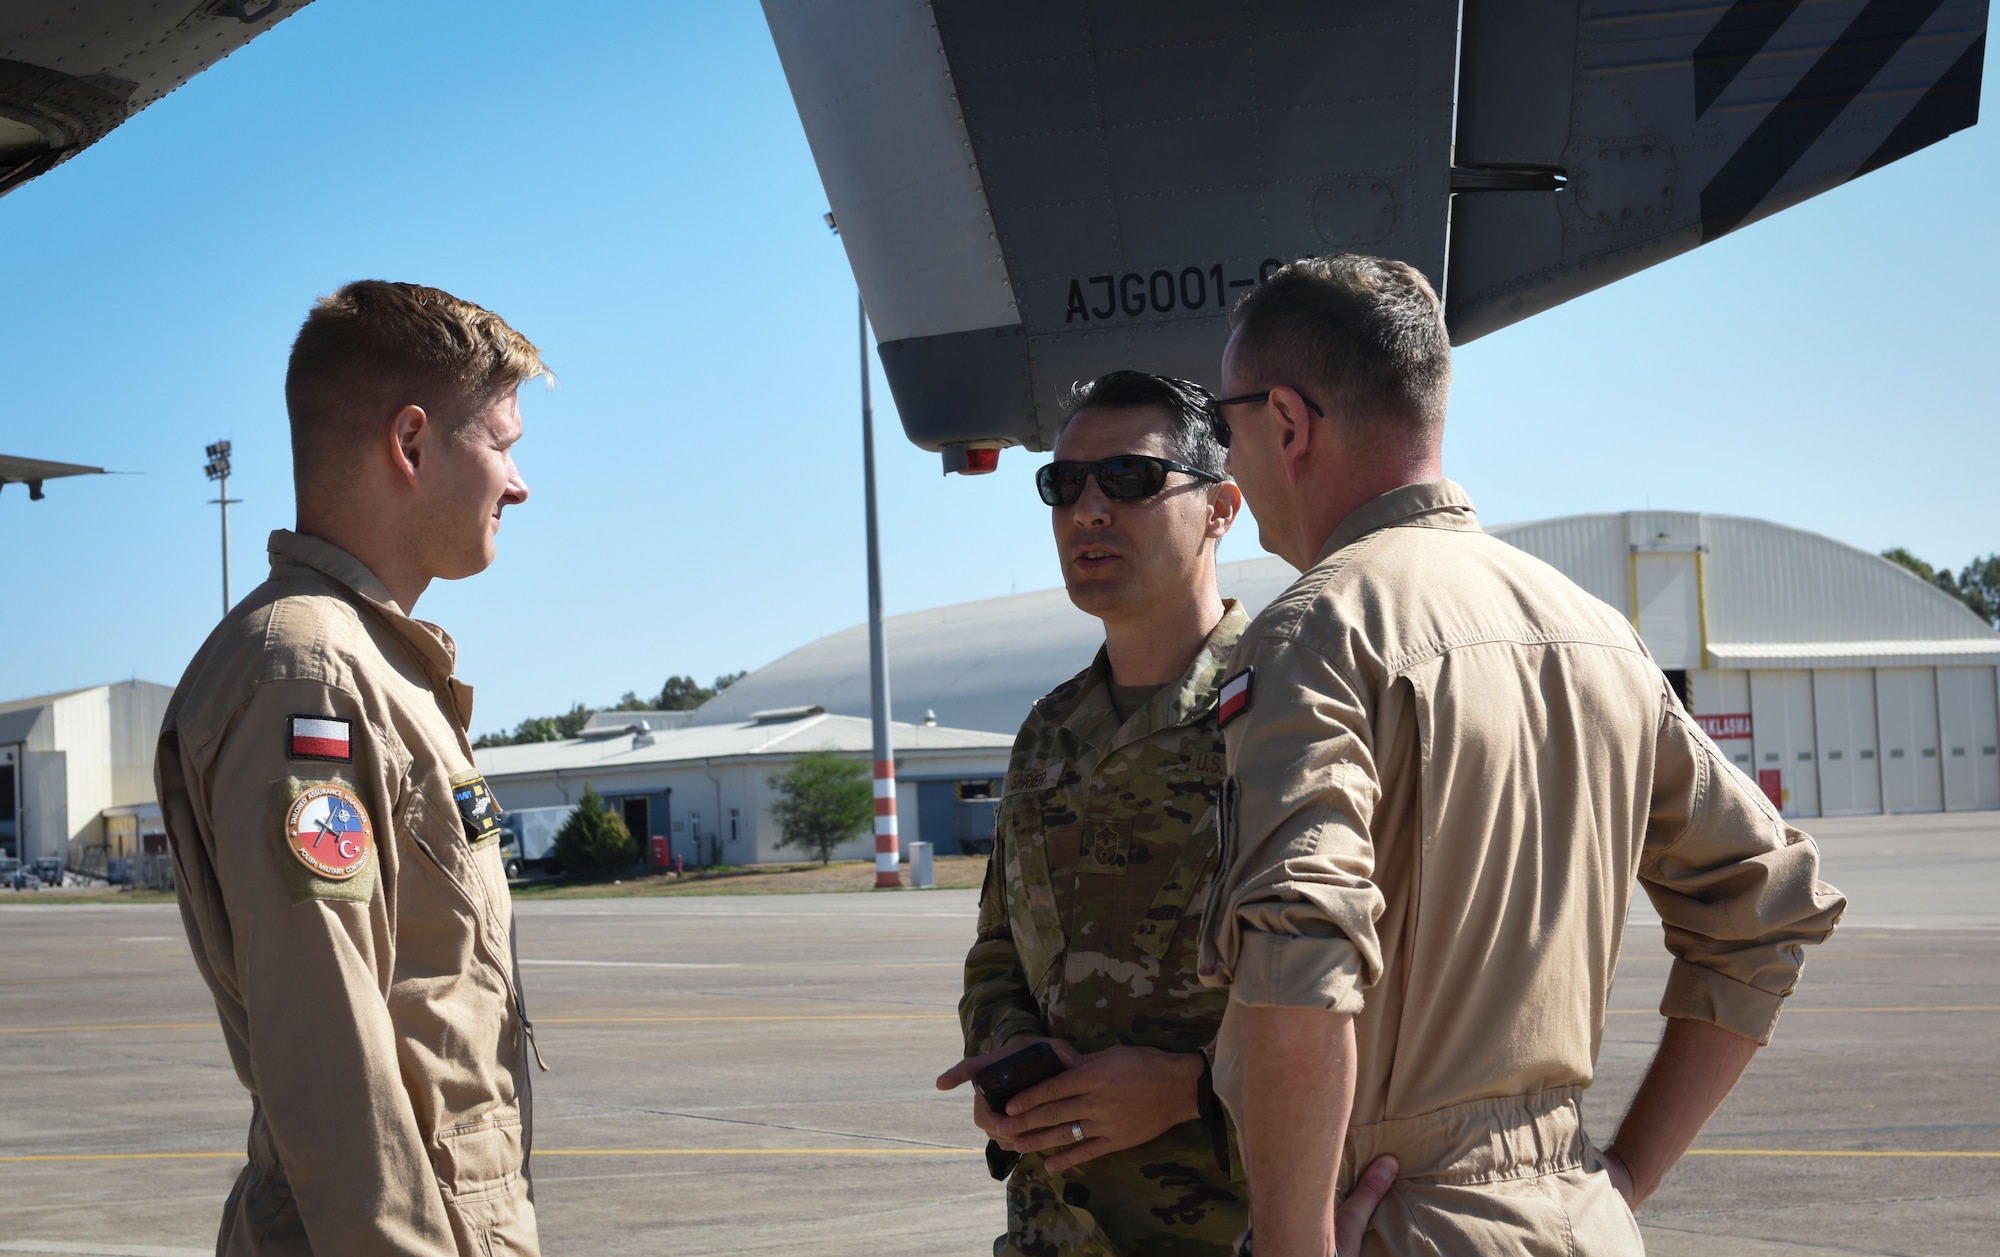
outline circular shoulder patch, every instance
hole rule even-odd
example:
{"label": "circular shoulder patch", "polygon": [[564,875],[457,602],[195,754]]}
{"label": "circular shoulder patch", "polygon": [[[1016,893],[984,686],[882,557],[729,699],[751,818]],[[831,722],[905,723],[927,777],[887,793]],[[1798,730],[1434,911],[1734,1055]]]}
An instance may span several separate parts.
{"label": "circular shoulder patch", "polygon": [[340,882],[351,878],[367,866],[374,847],[372,825],[356,793],[343,783],[323,782],[307,786],[289,805],[286,826],[286,840],[294,855],[315,875]]}

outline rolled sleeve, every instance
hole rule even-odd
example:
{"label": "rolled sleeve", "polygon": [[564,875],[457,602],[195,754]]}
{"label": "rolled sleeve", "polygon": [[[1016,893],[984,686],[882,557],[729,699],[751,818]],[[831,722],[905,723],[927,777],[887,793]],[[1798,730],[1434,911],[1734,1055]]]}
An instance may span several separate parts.
{"label": "rolled sleeve", "polygon": [[1769,1042],[1783,1002],[1795,988],[1803,966],[1803,947],[1830,937],[1845,908],[1845,897],[1819,879],[1818,849],[1809,836],[1782,821],[1756,786],[1728,764],[1675,700],[1668,698],[1660,729],[1651,812],[1639,872],[1641,882],[1662,919],[1666,944],[1676,961],[1661,1006],[1662,1015],[1708,1021],[1762,1044]]}
{"label": "rolled sleeve", "polygon": [[1342,1013],[1357,1013],[1363,1006],[1364,971],[1361,954],[1345,935],[1317,936],[1273,933],[1251,929],[1242,933],[1230,999],[1249,1006],[1319,1008]]}
{"label": "rolled sleeve", "polygon": [[1284,637],[1249,642],[1236,665],[1254,667],[1250,708],[1226,729],[1231,773],[1223,807],[1224,851],[1216,895],[1204,920],[1202,980],[1232,987],[1232,1000],[1248,1005],[1359,1011],[1365,989],[1381,978],[1381,949],[1374,930],[1385,901],[1373,881],[1374,853],[1369,824],[1381,794],[1372,756],[1359,730],[1367,727],[1366,713],[1351,684],[1317,654]]}
{"label": "rolled sleeve", "polygon": [[1707,1021],[1762,1044],[1768,1044],[1786,997],[1735,980],[1713,969],[1677,958],[1673,963],[1660,1009],[1663,1016]]}

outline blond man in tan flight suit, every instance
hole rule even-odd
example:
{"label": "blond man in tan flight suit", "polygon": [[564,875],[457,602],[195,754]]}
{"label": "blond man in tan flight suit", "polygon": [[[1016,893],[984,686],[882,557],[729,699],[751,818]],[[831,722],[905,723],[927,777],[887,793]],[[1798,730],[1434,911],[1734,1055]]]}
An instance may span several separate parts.
{"label": "blond man in tan flight suit", "polygon": [[512,912],[498,850],[498,808],[475,769],[466,734],[473,694],[452,675],[456,649],[446,632],[409,614],[431,580],[470,577],[490,564],[502,509],[528,497],[510,452],[521,431],[516,389],[545,372],[535,347],[493,314],[435,289],[362,280],[320,301],[297,336],[287,377],[299,527],[271,534],[272,576],[229,612],[191,663],[166,713],[156,770],[187,934],[217,1005],[237,1074],[253,1098],[247,1164],[223,1208],[219,1254],[530,1254],[539,1251],[528,1171],[530,1033],[512,952]]}
{"label": "blond man in tan flight suit", "polygon": [[[1440,303],[1419,272],[1399,262],[1343,255],[1282,267],[1238,304],[1217,409],[1231,428],[1230,465],[1270,549],[1303,572],[1246,630],[1224,674],[1218,710],[1228,754],[1221,871],[1203,921],[1203,981],[1232,988],[1216,1046],[1215,1085],[1236,1120],[1249,1172],[1255,1257],[1444,1253],[1454,1257],[1642,1253],[1633,1210],[1660,1184],[1769,1036],[1800,971],[1802,946],[1830,935],[1845,900],[1817,879],[1818,854],[1696,728],[1625,618],[1540,561],[1482,533],[1465,492],[1441,476],[1440,444],[1451,365]],[[1658,909],[1674,961],[1660,1010],[1669,1020],[1658,1052],[1614,1141],[1601,1150],[1584,1136],[1579,1098],[1591,1079],[1634,880]],[[1364,1233],[1333,1205],[1362,1177],[1369,1192],[1398,1175]]]}

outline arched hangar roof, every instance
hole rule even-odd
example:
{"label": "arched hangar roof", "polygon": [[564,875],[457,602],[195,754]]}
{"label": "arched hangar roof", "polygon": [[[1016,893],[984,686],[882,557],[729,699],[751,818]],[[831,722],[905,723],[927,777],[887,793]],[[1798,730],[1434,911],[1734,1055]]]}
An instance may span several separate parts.
{"label": "arched hangar roof", "polygon": [[1722,668],[1873,667],[1945,662],[2000,663],[2000,637],[1964,604],[1896,564],[1823,535],[1759,519],[1725,515],[1646,511],[1578,516],[1498,526],[1491,533],[1551,563],[1584,588],[1630,616],[1635,613],[1634,559],[1649,554],[1695,553],[1701,556],[1707,647],[1713,666]]}
{"label": "arched hangar roof", "polygon": [[[1649,511],[1576,516],[1492,527],[1492,534],[1548,562],[1628,616],[1634,612],[1634,554],[1684,552],[1701,554],[1709,654],[1714,667],[1864,667],[1939,662],[2000,663],[2000,637],[1961,603],[1884,559],[1819,534],[1745,517]],[[1102,642],[1102,628],[1056,588],[900,614],[885,620],[893,719],[918,724],[930,710],[943,725],[1013,733],[1033,700],[1087,665]],[[808,643],[742,678],[695,713],[695,724],[731,723],[763,709],[810,703],[836,713],[865,716],[869,713],[867,629],[863,623]],[[1255,614],[1297,576],[1279,559],[1263,558],[1220,565],[1221,591]]]}

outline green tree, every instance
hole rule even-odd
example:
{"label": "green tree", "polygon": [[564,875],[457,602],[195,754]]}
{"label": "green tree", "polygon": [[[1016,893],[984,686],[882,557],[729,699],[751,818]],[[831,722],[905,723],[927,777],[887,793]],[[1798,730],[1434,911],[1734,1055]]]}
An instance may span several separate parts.
{"label": "green tree", "polygon": [[1941,573],[1938,583],[1949,592],[1953,593],[1990,624],[2000,629],[2000,552],[1969,562],[1959,574],[1954,585],[1945,583],[1950,579],[1949,573]]}
{"label": "green tree", "polygon": [[1881,553],[1882,557],[1905,568],[1927,583],[1936,584],[1937,573],[1935,568],[1903,547],[1895,547]]}
{"label": "green tree", "polygon": [[609,810],[592,786],[587,783],[579,802],[558,831],[555,842],[556,855],[566,871],[577,874],[615,871],[627,867],[637,859],[637,851],[633,838],[621,817]]}
{"label": "green tree", "polygon": [[2000,629],[2000,553],[1973,560],[1955,577],[1949,568],[1938,569],[1901,546],[1882,552],[1882,557],[1900,565],[1928,583],[1959,600],[1989,624]]}
{"label": "green tree", "polygon": [[[691,675],[669,676],[665,682],[659,695],[648,701],[652,710],[670,711],[691,710],[700,706],[746,674],[742,671],[719,675],[711,686],[704,687],[697,683]],[[628,694],[628,699],[635,696]]]}
{"label": "green tree", "polygon": [[559,716],[530,718],[519,723],[512,733],[492,733],[484,735],[474,742],[474,749],[565,740],[577,737],[596,710],[577,702],[569,712]]}
{"label": "green tree", "polygon": [[747,674],[739,671],[718,676],[711,687],[702,687],[690,676],[669,676],[657,697],[642,697],[633,691],[626,691],[619,701],[608,708],[598,709],[577,703],[564,715],[530,718],[519,723],[511,733],[497,732],[481,735],[473,744],[475,749],[565,740],[577,737],[590,719],[598,710],[621,711],[677,711],[694,709]]}
{"label": "green tree", "polygon": [[670,676],[666,680],[658,697],[655,701],[655,710],[668,711],[692,710],[714,696],[716,691],[711,688],[701,686],[690,676]]}
{"label": "green tree", "polygon": [[866,765],[827,747],[802,753],[787,772],[772,774],[766,781],[779,796],[771,811],[781,830],[780,847],[798,847],[827,864],[834,849],[870,829],[874,813],[872,785]]}

